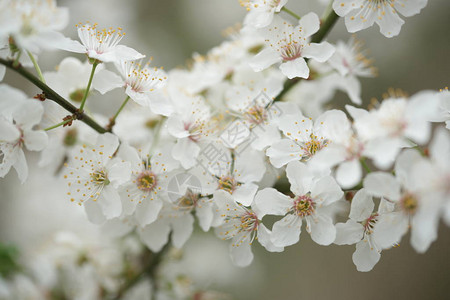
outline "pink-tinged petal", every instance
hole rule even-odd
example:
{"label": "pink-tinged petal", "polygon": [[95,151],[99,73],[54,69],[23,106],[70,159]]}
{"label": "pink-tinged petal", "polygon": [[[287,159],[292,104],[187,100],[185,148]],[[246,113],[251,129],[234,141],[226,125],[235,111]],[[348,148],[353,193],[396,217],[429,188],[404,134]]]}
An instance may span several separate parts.
{"label": "pink-tinged petal", "polygon": [[408,217],[403,214],[403,212],[392,212],[384,215],[380,215],[374,228],[373,236],[373,240],[376,241],[376,244],[383,249],[388,249],[399,243],[404,234],[408,231]]}
{"label": "pink-tinged petal", "polygon": [[302,151],[299,145],[292,141],[288,139],[283,139],[269,147],[266,152],[267,156],[269,156],[271,162],[273,166],[279,168],[283,166],[292,161],[301,160],[302,156]]}
{"label": "pink-tinged petal", "polygon": [[368,193],[374,196],[379,197],[383,197],[389,200],[394,201],[398,201],[400,198],[400,191],[401,187],[400,184],[393,175],[383,172],[372,172],[366,176],[363,183],[365,188]]}
{"label": "pink-tinged petal", "polygon": [[317,214],[313,216],[306,217],[307,223],[307,228],[306,226],[307,231],[311,234],[311,237],[313,241],[320,245],[329,245],[335,241],[336,235],[336,229],[333,223],[331,218],[327,215],[323,214]]}
{"label": "pink-tinged petal", "polygon": [[[140,226],[143,227],[152,223],[156,220],[160,212],[163,205],[162,201],[158,199],[149,199],[152,197],[147,197],[141,201],[143,202],[141,203],[140,203],[136,206],[135,215],[137,221]],[[135,203],[138,200],[134,200]]]}
{"label": "pink-tinged petal", "polygon": [[257,185],[253,183],[245,183],[247,184],[243,184],[233,191],[233,196],[236,202],[240,203],[245,206],[250,206],[258,189]]}
{"label": "pink-tinged petal", "polygon": [[320,22],[319,18],[316,13],[311,12],[301,17],[299,21],[299,27],[301,30],[301,35],[306,38],[312,35],[317,32],[320,28]]}
{"label": "pink-tinged petal", "polygon": [[279,68],[280,68],[281,72],[290,79],[297,77],[304,78],[306,78],[305,79],[309,77],[309,68],[304,59],[300,57],[293,60],[286,61],[281,64]]}
{"label": "pink-tinged petal", "polygon": [[257,193],[255,199],[255,203],[252,207],[260,220],[266,215],[284,215],[291,209],[293,205],[293,201],[290,197],[283,194],[272,188],[265,188]]}
{"label": "pink-tinged petal", "polygon": [[350,245],[355,244],[362,240],[364,233],[364,228],[361,224],[354,221],[350,219],[345,223],[338,223],[335,225],[336,229],[336,237],[333,244],[342,245]]}
{"label": "pink-tinged petal", "polygon": [[197,160],[198,155],[200,152],[200,148],[197,143],[193,141],[188,138],[180,138],[174,146],[171,151],[173,158],[179,161],[183,167],[183,168],[188,169],[194,166],[198,163]]}
{"label": "pink-tinged petal", "polygon": [[356,244],[356,250],[352,256],[353,261],[358,271],[363,272],[367,272],[373,269],[373,268],[378,262],[381,256],[379,252],[375,248],[371,246],[370,241],[366,239]]}
{"label": "pink-tinged petal", "polygon": [[191,235],[193,231],[193,227],[194,219],[191,214],[184,214],[186,215],[176,217],[171,219],[171,223],[173,231],[172,234],[172,242],[174,247],[181,249],[185,243]]}
{"label": "pink-tinged petal", "polygon": [[43,131],[24,130],[23,135],[24,133],[24,142],[27,149],[31,151],[40,151],[44,149],[47,146],[48,142],[48,138],[47,134]]}
{"label": "pink-tinged petal", "polygon": [[250,67],[256,72],[259,72],[271,66],[272,65],[281,61],[281,57],[280,56],[277,52],[270,48],[265,48],[251,59],[249,63]]}
{"label": "pink-tinged petal", "polygon": [[393,9],[390,5],[384,5],[382,9],[378,9],[378,15],[376,21],[380,28],[380,32],[385,36],[390,38],[398,35],[404,22]]}
{"label": "pink-tinged petal", "polygon": [[10,122],[0,117],[0,141],[11,142],[16,141],[20,136],[20,132],[18,128]]}
{"label": "pink-tinged petal", "polygon": [[119,195],[116,189],[112,185],[108,185],[103,188],[101,195],[101,199],[97,200],[99,204],[106,219],[111,219],[117,217],[119,217],[122,212],[122,203]]}
{"label": "pink-tinged petal", "polygon": [[371,195],[367,193],[367,191],[363,188],[358,191],[353,198],[351,204],[351,209],[349,217],[351,219],[358,222],[362,222],[366,220],[370,217],[373,212],[374,207],[374,203]]}
{"label": "pink-tinged petal", "polygon": [[291,186],[291,190],[295,195],[300,196],[304,195],[311,191],[312,186],[313,174],[305,164],[298,161],[294,161],[289,163],[286,169],[286,175],[288,179]]}
{"label": "pink-tinged petal", "polygon": [[166,219],[161,219],[145,227],[141,230],[138,230],[138,233],[142,242],[153,252],[159,252],[168,241],[169,234],[171,229],[169,224]]}
{"label": "pink-tinged petal", "polygon": [[324,62],[328,60],[335,52],[335,47],[329,43],[327,42],[324,42],[320,43],[312,43],[305,45],[302,52],[302,56],[305,57],[314,59],[319,62]]}
{"label": "pink-tinged petal", "polygon": [[332,203],[337,201],[342,198],[344,194],[340,187],[332,176],[324,176],[318,180],[313,183],[311,189],[311,196],[317,204],[326,206]]}
{"label": "pink-tinged petal", "polygon": [[340,186],[345,189],[347,188],[351,188],[357,185],[361,181],[362,175],[362,169],[359,160],[355,159],[343,162],[339,165],[336,171],[336,179]]}
{"label": "pink-tinged petal", "polygon": [[243,267],[249,266],[253,259],[253,254],[251,250],[250,240],[250,236],[249,235],[244,239],[243,239],[241,243],[232,243],[230,246],[230,252],[231,258],[233,262],[236,266]]}
{"label": "pink-tinged petal", "polygon": [[99,202],[97,201],[88,201],[83,204],[88,219],[91,223],[99,225],[106,223],[106,219]]}
{"label": "pink-tinged petal", "polygon": [[92,84],[93,88],[100,92],[102,94],[104,94],[116,88],[123,87],[125,83],[121,77],[113,72],[104,69],[97,72],[96,73],[93,80]]}
{"label": "pink-tinged petal", "polygon": [[284,247],[278,247],[274,246],[270,239],[271,237],[271,232],[266,228],[264,224],[261,223],[258,227],[257,235],[259,243],[263,246],[264,246],[267,251],[274,252],[282,252],[284,249]]}
{"label": "pink-tinged petal", "polygon": [[118,61],[132,61],[140,59],[145,57],[146,56],[133,49],[129,47],[122,45],[118,45],[114,47],[115,60]]}
{"label": "pink-tinged petal", "polygon": [[272,232],[271,240],[274,245],[278,247],[284,247],[289,246],[295,244],[299,241],[300,237],[302,223],[302,219],[295,215],[289,214],[282,219],[278,221],[273,225]]}

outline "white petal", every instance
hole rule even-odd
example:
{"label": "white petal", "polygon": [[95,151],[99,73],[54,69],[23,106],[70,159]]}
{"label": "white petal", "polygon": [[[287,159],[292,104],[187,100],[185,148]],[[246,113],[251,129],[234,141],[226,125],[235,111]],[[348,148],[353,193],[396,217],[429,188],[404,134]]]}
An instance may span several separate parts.
{"label": "white petal", "polygon": [[142,203],[141,203],[136,206],[135,215],[137,221],[141,227],[145,227],[147,225],[152,223],[156,220],[163,205],[162,201],[158,199],[155,199],[151,200],[150,197],[146,197],[148,198],[143,199]]}
{"label": "white petal", "polygon": [[374,207],[374,203],[372,198],[365,189],[360,189],[355,195],[352,200],[351,205],[351,209],[350,213],[349,218],[355,221],[362,222],[369,218],[373,212]]}
{"label": "white petal", "polygon": [[188,169],[195,166],[198,162],[197,161],[198,154],[200,153],[200,148],[197,143],[193,141],[188,138],[179,138],[177,142],[172,149],[171,153],[174,159],[178,160],[185,169]]}
{"label": "white petal", "polygon": [[356,266],[358,271],[363,272],[367,272],[373,269],[373,268],[378,262],[381,256],[379,252],[374,248],[370,244],[366,239],[356,244],[356,250],[353,254],[352,258],[354,263]]}
{"label": "white petal", "polygon": [[311,217],[306,217],[308,226],[306,230],[310,232],[312,240],[321,245],[329,245],[335,241],[336,235],[336,229],[330,217],[324,214],[317,214]]}
{"label": "white petal", "polygon": [[380,215],[376,224],[374,228],[373,239],[377,244],[377,245],[383,249],[388,249],[392,247],[400,242],[402,237],[408,230],[408,217],[401,212],[387,213],[389,214]]}
{"label": "white petal", "polygon": [[279,54],[275,51],[270,48],[265,48],[250,60],[249,64],[252,69],[256,72],[262,71],[263,70],[267,68],[276,63],[281,61],[281,58]]}
{"label": "white petal", "polygon": [[260,244],[265,247],[267,251],[274,252],[282,252],[284,249],[284,247],[278,247],[274,246],[270,239],[271,239],[271,232],[261,223],[258,227],[257,237]]}
{"label": "white petal", "polygon": [[362,169],[359,160],[355,159],[343,162],[339,165],[336,171],[336,179],[340,186],[344,188],[351,188],[357,185],[361,181],[362,175]]}
{"label": "white petal", "polygon": [[287,246],[292,245],[298,242],[300,238],[302,219],[295,215],[289,214],[282,219],[274,223],[272,230],[272,235],[271,240],[274,245],[278,247],[283,247]]}
{"label": "white petal", "polygon": [[301,29],[301,35],[304,37],[308,37],[312,35],[318,31],[320,27],[320,22],[319,18],[316,13],[311,12],[301,17],[299,21],[299,26]]}
{"label": "white petal", "polygon": [[338,245],[350,245],[354,244],[358,242],[363,238],[364,232],[364,228],[361,224],[354,221],[350,219],[345,223],[338,223],[335,225],[336,229],[336,238],[334,243]]}
{"label": "white petal", "polygon": [[300,196],[304,195],[311,191],[313,175],[305,164],[298,161],[294,161],[289,163],[286,169],[286,175],[288,179],[291,186],[291,190],[295,195]]}
{"label": "white petal", "polygon": [[380,28],[380,31],[384,36],[389,37],[397,36],[399,33],[404,22],[393,9],[390,5],[386,5],[382,9],[378,9],[378,15],[376,21]]}
{"label": "white petal", "polygon": [[329,43],[327,42],[324,42],[320,43],[312,43],[308,44],[303,48],[302,55],[304,57],[310,58],[314,59],[319,62],[324,62],[328,60],[334,53],[335,51],[335,47]]}
{"label": "white petal", "polygon": [[388,199],[392,201],[397,201],[400,197],[400,184],[393,175],[383,172],[373,172],[368,174],[364,180],[364,186],[367,192],[377,197],[383,197]]}
{"label": "white petal", "polygon": [[20,138],[20,132],[18,128],[10,122],[0,117],[0,141],[12,142]]}
{"label": "white petal", "polygon": [[196,215],[198,219],[200,228],[204,231],[207,232],[210,228],[213,221],[214,216],[213,207],[213,202],[209,201],[201,201],[199,205],[196,208]]}
{"label": "white petal", "polygon": [[172,228],[173,228],[172,239],[173,246],[177,248],[181,249],[185,243],[189,238],[191,235],[193,231],[193,227],[194,219],[192,215],[190,214],[185,214],[184,216],[176,217],[171,220]]}
{"label": "white petal", "polygon": [[140,231],[138,231],[141,240],[152,252],[159,252],[168,241],[168,237],[170,232],[170,227],[166,219],[161,219],[147,226]]}
{"label": "white petal", "polygon": [[305,79],[309,77],[309,68],[304,59],[300,57],[293,60],[283,62],[280,66],[280,69],[282,73],[290,79],[297,77],[304,78],[306,78]]}
{"label": "white petal", "polygon": [[232,195],[236,202],[243,204],[245,206],[250,206],[258,189],[257,185],[253,183],[245,183],[247,184],[243,184],[240,186],[234,191]]}
{"label": "white petal", "polygon": [[25,145],[28,150],[35,151],[40,151],[44,149],[47,145],[48,141],[48,137],[46,133],[44,131],[40,131],[24,130],[24,139]]}
{"label": "white petal", "polygon": [[244,267],[249,266],[253,259],[253,254],[251,250],[250,240],[250,236],[247,237],[247,238],[242,241],[243,242],[236,245],[231,244],[230,247],[230,252],[231,258],[234,264],[240,267]]}
{"label": "white petal", "polygon": [[120,199],[120,197],[116,189],[110,185],[104,187],[99,200],[97,200],[99,204],[106,219],[111,219],[120,216],[120,215],[122,211],[122,203]]}
{"label": "white petal", "polygon": [[91,223],[99,225],[105,223],[106,219],[104,215],[101,207],[98,201],[88,201],[83,204],[88,219]]}
{"label": "white petal", "polygon": [[319,204],[328,205],[341,199],[343,195],[343,192],[333,177],[329,176],[324,176],[318,180],[313,183],[311,190],[311,196],[315,202]]}
{"label": "white petal", "polygon": [[267,149],[266,153],[268,157],[269,156],[271,164],[278,168],[279,168],[292,161],[300,160],[302,156],[302,151],[299,145],[298,146],[295,142],[288,139],[284,139],[277,142],[272,145],[272,146]]}
{"label": "white petal", "polygon": [[116,88],[122,87],[124,86],[124,82],[120,76],[112,72],[105,69],[98,71],[95,75],[92,84],[93,88],[100,92],[102,94],[104,94]]}
{"label": "white petal", "polygon": [[289,197],[283,194],[272,188],[265,188],[257,193],[255,200],[255,204],[253,208],[257,214],[259,219],[262,219],[266,215],[285,215],[293,205],[293,200]]}
{"label": "white petal", "polygon": [[114,50],[115,54],[115,59],[118,61],[131,61],[140,59],[145,57],[146,56],[129,47],[122,45],[117,45]]}
{"label": "white petal", "polygon": [[131,173],[131,169],[130,162],[126,161],[127,162],[117,161],[118,162],[114,163],[108,171],[108,178],[115,187],[119,185],[124,183],[129,180]]}

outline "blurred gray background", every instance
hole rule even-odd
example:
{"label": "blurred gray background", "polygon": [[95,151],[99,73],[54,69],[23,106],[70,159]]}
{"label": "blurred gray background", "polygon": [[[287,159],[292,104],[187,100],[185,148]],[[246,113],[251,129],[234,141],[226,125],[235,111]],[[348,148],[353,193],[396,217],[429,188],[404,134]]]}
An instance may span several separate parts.
{"label": "blurred gray background", "polygon": [[[325,247],[314,244],[306,233],[302,234],[300,243],[287,249],[281,254],[264,252],[260,247],[255,247],[256,256],[254,265],[239,270],[241,283],[228,286],[214,280],[214,272],[210,274],[212,288],[225,289],[237,299],[439,299],[450,299],[450,228],[441,225],[438,241],[432,244],[427,253],[422,255],[416,253],[409,244],[409,237],[405,237],[399,247],[382,253],[381,260],[370,273],[357,272],[351,260],[354,246],[333,246]],[[76,38],[75,23],[88,21],[99,23],[99,27],[120,26],[128,33],[122,43],[134,48],[147,55],[154,57],[153,66],[164,66],[165,70],[183,65],[193,52],[204,53],[224,39],[222,30],[242,21],[246,11],[235,0],[64,0],[58,5],[71,7],[71,21],[64,34]],[[378,98],[390,87],[400,88],[410,94],[425,89],[438,89],[449,85],[450,77],[450,0],[430,0],[428,5],[420,15],[404,19],[405,23],[399,36],[391,39],[380,35],[378,25],[359,33],[358,37],[364,41],[379,70],[379,77],[372,79],[362,79],[363,99]],[[11,171],[6,180],[0,180],[0,238],[4,241],[16,241],[22,238],[10,230],[20,220],[20,212],[11,212],[11,201],[22,201],[16,197],[19,186],[15,174]],[[290,0],[287,7],[302,15],[313,10],[320,15],[323,9],[317,0]],[[44,70],[49,70],[68,53],[46,53],[39,58]],[[329,41],[346,40],[350,37],[341,19],[328,37]],[[18,88],[29,87],[24,80],[8,73],[5,81]],[[199,264],[214,265],[216,259],[212,255],[210,260],[199,260]],[[23,234],[34,225],[21,224]],[[198,238],[189,242],[190,246],[206,234],[199,234]],[[41,187],[43,193],[50,193],[49,188]],[[217,266],[216,274],[219,279],[221,270]],[[37,215],[33,222],[40,222]]]}

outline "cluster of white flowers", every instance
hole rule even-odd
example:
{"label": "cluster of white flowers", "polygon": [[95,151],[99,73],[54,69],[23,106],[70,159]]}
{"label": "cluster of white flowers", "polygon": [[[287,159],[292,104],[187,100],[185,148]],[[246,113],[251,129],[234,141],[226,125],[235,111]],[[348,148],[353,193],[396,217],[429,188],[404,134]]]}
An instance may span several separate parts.
{"label": "cluster of white flowers", "polygon": [[[53,90],[46,91],[36,100],[5,84],[0,85],[0,176],[4,177],[13,166],[22,182],[26,180],[28,170],[23,149],[42,152],[40,166],[53,168],[58,176],[64,177],[67,188],[67,200],[84,207],[89,220],[115,232],[118,237],[134,232],[151,251],[158,252],[171,240],[173,246],[181,249],[192,233],[196,221],[204,232],[213,228],[220,239],[229,240],[231,259],[237,266],[248,266],[253,260],[251,245],[256,240],[269,251],[280,252],[286,247],[298,243],[303,222],[313,241],[321,245],[357,244],[353,259],[358,271],[370,271],[379,260],[381,251],[396,246],[411,228],[411,245],[419,252],[424,252],[437,237],[437,227],[441,218],[450,226],[450,93],[446,91],[422,91],[410,97],[396,93],[367,110],[351,105],[362,105],[360,77],[374,77],[375,71],[355,37],[334,43],[313,39],[326,23],[311,11],[294,22],[282,14],[287,0],[250,0],[241,2],[249,11],[242,28],[205,55],[195,55],[189,68],[166,71],[142,63],[143,54],[120,43],[124,35],[121,28],[99,30],[96,24],[78,24],[79,43],[64,37],[59,31],[67,24],[67,10],[56,7],[55,1],[0,1],[0,27],[1,59],[14,69],[22,68],[30,57],[36,67],[34,56],[44,49],[59,49],[86,54],[86,63],[70,57],[61,61],[56,72],[44,72],[41,79]],[[417,14],[426,4],[427,0],[334,0],[329,17],[343,16],[349,32],[360,31],[376,22],[386,37],[397,36],[403,23],[396,11],[406,16]],[[123,88],[125,101],[113,117],[89,113],[109,132],[97,133],[79,120],[85,121],[84,103],[95,90],[104,95],[116,88]],[[324,103],[329,102],[337,89],[346,92],[352,104],[340,109],[325,110]],[[70,113],[52,101],[54,91],[80,110]],[[270,229],[264,223],[266,215],[280,216]],[[118,72],[107,70],[104,64],[113,64]],[[286,176],[290,186],[277,185]],[[439,125],[446,121],[448,129]]]}

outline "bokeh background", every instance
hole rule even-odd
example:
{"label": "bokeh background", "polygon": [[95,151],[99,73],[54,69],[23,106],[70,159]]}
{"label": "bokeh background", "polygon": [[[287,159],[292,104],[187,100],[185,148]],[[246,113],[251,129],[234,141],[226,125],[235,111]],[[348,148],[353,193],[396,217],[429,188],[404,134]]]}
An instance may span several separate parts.
{"label": "bokeh background", "polygon": [[[320,246],[312,242],[307,234],[303,234],[299,244],[287,248],[283,253],[269,253],[255,246],[255,260],[251,267],[241,269],[232,267],[226,249],[227,243],[218,240],[212,235],[199,232],[187,244],[183,264],[176,266],[191,275],[199,286],[221,290],[230,294],[237,299],[448,299],[450,295],[450,229],[441,224],[438,239],[425,254],[418,254],[409,246],[409,236],[405,237],[399,247],[383,252],[381,260],[370,273],[358,273],[350,258],[355,246]],[[205,53],[224,39],[223,30],[243,20],[245,12],[237,0],[60,0],[57,4],[71,8],[71,21],[64,33],[76,39],[75,24],[79,22],[98,22],[100,27],[121,26],[128,33],[122,42],[153,58],[153,66],[162,66],[167,70],[184,64],[194,52]],[[450,79],[450,0],[430,0],[428,5],[420,15],[405,19],[406,23],[398,37],[388,39],[381,35],[377,26],[359,33],[358,37],[364,41],[379,71],[378,78],[362,80],[363,90],[362,97],[368,102],[373,97],[380,98],[389,87],[399,88],[411,94],[424,89],[439,89],[449,85]],[[25,254],[33,252],[57,228],[71,229],[90,226],[83,218],[69,217],[63,211],[75,209],[53,191],[54,182],[41,175],[47,171],[36,167],[36,158],[30,156],[31,180],[21,186],[13,171],[0,184],[0,241],[18,245]],[[320,15],[324,8],[317,0],[290,0],[287,7],[301,15],[313,10]],[[39,57],[42,68],[48,72],[69,53],[45,53]],[[328,37],[328,41],[347,40],[350,35],[345,29],[344,23],[341,19]],[[8,72],[5,81],[13,86],[34,91],[33,87],[17,76]],[[122,100],[110,96],[109,102]]]}

